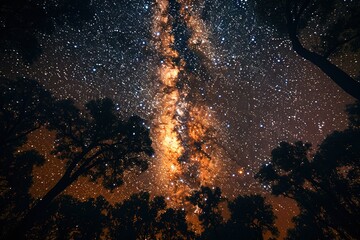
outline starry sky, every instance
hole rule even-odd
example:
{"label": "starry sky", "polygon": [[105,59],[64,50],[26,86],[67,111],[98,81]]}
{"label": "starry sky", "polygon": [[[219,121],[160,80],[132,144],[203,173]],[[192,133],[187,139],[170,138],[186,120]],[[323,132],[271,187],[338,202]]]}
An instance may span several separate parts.
{"label": "starry sky", "polygon": [[[102,194],[112,203],[120,201],[132,193],[142,190],[166,196],[170,204],[177,206],[184,204],[181,196],[201,185],[219,186],[226,197],[232,198],[239,194],[258,193],[267,193],[268,188],[257,183],[253,177],[261,165],[269,161],[270,151],[281,141],[292,141],[301,140],[311,142],[316,147],[326,135],[336,129],[345,129],[347,122],[344,107],[354,101],[314,66],[301,58],[294,53],[288,40],[277,35],[274,29],[258,23],[251,3],[246,0],[219,0],[197,1],[183,0],[171,10],[164,10],[170,3],[166,0],[151,1],[147,0],[110,1],[94,0],[95,12],[94,18],[78,29],[67,26],[58,27],[53,35],[38,34],[44,52],[37,61],[27,66],[16,51],[9,51],[1,56],[0,74],[10,78],[24,76],[36,79],[59,98],[73,98],[80,105],[93,98],[110,97],[115,101],[119,111],[124,117],[136,114],[148,120],[156,153],[148,171],[139,176],[127,175],[123,186],[111,193],[94,184],[81,179],[66,191],[80,198]],[[49,153],[48,139],[52,139],[53,135],[44,129],[32,135],[29,147],[41,149],[48,162],[42,167],[35,170],[35,185],[32,191],[34,195],[41,196],[56,182],[63,170],[62,164]],[[331,60],[353,76],[360,71],[359,55],[341,55]],[[216,131],[209,140],[198,146],[197,138],[208,138],[205,134],[191,135],[199,126]],[[287,210],[288,201],[272,199],[276,211],[291,212]],[[306,37],[311,38],[318,33],[318,27]],[[181,162],[176,159],[184,156],[191,160]],[[167,113],[163,109],[171,109]]]}

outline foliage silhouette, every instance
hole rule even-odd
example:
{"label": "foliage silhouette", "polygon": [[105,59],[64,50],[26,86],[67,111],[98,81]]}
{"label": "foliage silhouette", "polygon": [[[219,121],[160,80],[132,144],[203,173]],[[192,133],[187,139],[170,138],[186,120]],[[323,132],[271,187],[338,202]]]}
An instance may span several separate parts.
{"label": "foliage silhouette", "polygon": [[2,94],[0,96],[0,133],[1,137],[0,142],[0,158],[6,157],[5,153],[11,155],[21,146],[26,142],[28,134],[38,129],[45,124],[50,113],[51,113],[54,101],[50,93],[43,88],[39,83],[33,80],[25,78],[20,78],[16,80],[12,80],[2,77],[0,79],[0,90]]}
{"label": "foliage silhouette", "polygon": [[[360,20],[360,5],[359,1],[353,1],[345,3],[339,0],[320,0],[316,1],[304,0],[271,0],[257,0],[255,5],[257,14],[260,20],[268,25],[276,28],[279,32],[288,36],[291,42],[294,51],[302,57],[306,59],[318,67],[340,87],[350,95],[356,99],[360,100],[360,82],[352,77],[344,71],[328,60],[330,56],[340,52],[357,52],[360,48],[360,27],[358,23]],[[304,35],[310,31],[322,31],[320,39],[315,40],[318,44],[314,47],[317,51],[311,50],[306,41],[314,42],[314,39]],[[320,24],[323,28],[318,28]]]}
{"label": "foliage silhouette", "polygon": [[282,195],[294,199],[297,203],[300,209],[300,215],[294,218],[295,228],[290,230],[288,235],[289,239],[293,239],[302,238],[307,236],[313,239],[333,239],[337,238],[346,239],[356,239],[360,234],[359,228],[360,204],[360,170],[359,166],[360,152],[360,132],[358,127],[359,111],[359,101],[355,105],[349,106],[347,110],[349,114],[349,128],[341,132],[335,131],[326,138],[319,147],[315,154],[311,154],[311,145],[300,142],[293,144],[282,142],[280,146],[273,150],[271,163],[262,167],[257,175],[261,182],[271,185],[273,195]]}
{"label": "foliage silhouette", "polygon": [[[112,190],[122,184],[122,178],[124,171],[137,168],[141,171],[147,170],[147,161],[153,153],[149,131],[142,119],[136,116],[130,117],[128,121],[122,121],[117,113],[114,103],[109,99],[103,99],[101,100],[91,101],[85,105],[85,111],[81,111],[69,100],[63,100],[59,101],[54,105],[49,118],[49,129],[56,131],[56,139],[53,153],[66,163],[66,170],[60,179],[50,191],[43,197],[36,202],[18,225],[16,229],[9,235],[8,239],[22,239],[27,229],[44,214],[47,207],[54,199],[81,176],[89,176],[90,180],[94,181],[101,182],[105,188]],[[28,128],[32,130],[38,128],[37,118],[37,114],[34,119],[30,119]],[[34,108],[26,105],[27,104],[34,105],[34,103],[22,101],[25,106],[25,114]],[[11,110],[9,116],[17,116],[17,112]],[[2,120],[7,119],[7,115],[3,114]],[[26,128],[25,134],[29,132]]]}
{"label": "foliage silhouette", "polygon": [[150,197],[149,193],[141,192],[141,193],[132,195],[129,200],[125,200],[123,204],[117,204],[111,212],[111,216],[114,226],[110,233],[111,239],[155,239],[156,231],[156,219],[160,211],[165,209],[166,204],[163,197],[157,197],[150,201]]}
{"label": "foliage silhouette", "polygon": [[[158,196],[151,199],[149,192],[141,192],[132,195],[121,203],[118,203],[112,206],[101,197],[94,199],[88,199],[84,203],[69,196],[61,196],[55,199],[47,209],[47,213],[48,217],[38,223],[28,235],[32,239],[99,239],[99,237],[106,239],[171,239],[175,240],[192,239],[264,239],[263,236],[267,231],[271,232],[273,236],[277,236],[277,230],[274,226],[274,222],[275,218],[270,205],[265,204],[264,198],[258,195],[244,196],[239,196],[234,201],[227,203],[232,217],[226,222],[220,215],[221,223],[208,229],[205,228],[202,235],[196,236],[189,228],[186,219],[186,211],[169,208],[167,209],[164,197]],[[206,187],[202,187],[202,192],[208,192]],[[221,190],[215,190],[213,193]]]}
{"label": "foliage silhouette", "polygon": [[222,220],[219,208],[220,203],[225,200],[221,195],[221,190],[217,186],[213,191],[210,187],[201,186],[200,190],[195,190],[187,199],[189,202],[200,209],[199,219],[202,223],[203,227],[210,228],[214,227],[222,222]]}
{"label": "foliage silhouette", "polygon": [[193,234],[188,228],[185,217],[185,212],[180,210],[166,209],[166,205],[164,197],[156,197],[152,200],[150,200],[150,195],[146,192],[142,192],[137,194],[133,194],[129,199],[120,204],[116,204],[110,212],[111,220],[113,225],[110,231],[110,238],[113,239],[179,239],[192,239]]}
{"label": "foliage silhouette", "polygon": [[201,223],[203,230],[203,232],[200,239],[217,239],[221,238],[221,228],[223,223],[223,219],[219,208],[219,204],[225,200],[221,195],[221,190],[217,187],[213,189],[209,188],[210,187],[201,186],[200,190],[193,191],[191,195],[187,197],[187,200],[198,209],[198,217]]}
{"label": "foliage silhouette", "polygon": [[260,195],[239,196],[232,201],[228,201],[227,204],[231,217],[226,221],[223,217],[219,204],[227,199],[221,196],[221,190],[218,188],[210,189],[212,188],[202,186],[199,190],[194,191],[187,199],[199,210],[198,217],[202,225],[203,231],[197,239],[204,239],[208,240],[213,239],[264,239],[264,234],[269,233],[274,237],[278,236],[278,231],[275,225],[275,217],[271,206],[265,203],[265,199]]}
{"label": "foliage silhouette", "polygon": [[55,30],[56,26],[68,25],[74,27],[79,27],[83,22],[91,19],[93,15],[94,11],[90,0],[70,0],[52,1],[38,0],[34,1],[24,0],[5,0],[0,2],[0,12],[1,10],[0,20],[2,23],[0,27],[0,50],[3,51],[11,49],[17,50],[21,55],[26,63],[31,63],[39,57],[42,51],[42,50],[38,37],[39,34],[52,34]]}
{"label": "foliage silhouette", "polygon": [[161,236],[161,238],[165,240],[169,239],[170,240],[194,239],[195,235],[193,232],[188,229],[188,226],[186,220],[186,212],[182,210],[177,210],[170,208],[160,215],[160,219],[158,220],[158,224],[159,232]]}
{"label": "foliage silhouette", "polygon": [[122,184],[122,176],[125,170],[140,167],[141,172],[147,169],[147,160],[153,153],[149,131],[145,124],[145,121],[135,115],[131,117],[125,122],[121,120],[116,112],[114,103],[109,99],[104,99],[100,100],[92,101],[86,104],[86,112],[82,113],[74,104],[71,100],[67,100],[59,101],[55,110],[56,113],[51,120],[50,129],[56,131],[56,144],[53,153],[66,162],[67,169],[63,177],[71,181],[75,180],[82,175],[91,176],[90,181],[96,181],[100,180],[105,188],[112,190]]}
{"label": "foliage silhouette", "polygon": [[28,135],[46,124],[47,117],[51,111],[54,101],[50,93],[45,90],[40,84],[33,80],[24,78],[13,80],[1,77],[0,82],[0,89],[1,93],[0,100],[0,161],[1,165],[0,174],[0,208],[1,214],[0,218],[1,228],[1,235],[9,231],[19,218],[23,217],[24,212],[28,209],[33,199],[29,193],[29,190],[33,182],[32,171],[34,166],[42,165],[45,161],[35,150],[25,151],[21,149],[26,142]]}
{"label": "foliage silhouette", "polygon": [[0,208],[0,239],[5,239],[5,235],[10,232],[17,223],[24,215],[28,210],[34,200],[29,191],[33,183],[32,171],[34,166],[39,166],[45,163],[45,159],[34,150],[30,151],[27,151],[12,155],[2,160],[1,171],[0,175],[1,179]]}
{"label": "foliage silhouette", "polygon": [[265,199],[259,195],[251,195],[247,196],[239,196],[235,199],[227,204],[230,211],[231,216],[225,226],[224,236],[223,239],[264,239],[263,235],[269,232],[274,237],[278,236],[278,231],[275,225],[275,218],[271,205],[265,204]]}
{"label": "foliage silhouette", "polygon": [[[36,82],[28,79],[11,80],[3,78],[0,87],[4,94],[1,97],[0,121],[2,134],[1,145],[1,191],[0,198],[1,214],[0,218],[2,238],[9,239],[44,239],[48,238],[65,239],[96,239],[100,238],[151,239],[262,239],[268,234],[275,238],[279,233],[274,225],[275,217],[271,208],[262,197],[257,195],[239,196],[228,204],[231,219],[225,220],[222,214],[220,205],[225,199],[218,188],[201,187],[186,198],[195,207],[204,232],[198,236],[189,229],[186,219],[186,211],[167,208],[163,197],[150,198],[150,194],[145,192],[132,195],[129,199],[112,207],[103,198],[91,199],[82,202],[69,196],[60,196],[66,188],[82,176],[102,184],[104,188],[112,190],[121,185],[124,171],[137,168],[143,171],[147,168],[148,159],[153,153],[149,131],[144,120],[136,116],[130,117],[127,121],[123,121],[111,99],[92,100],[82,109],[77,108],[71,100],[54,101],[51,95]],[[336,131],[328,136],[314,153],[310,144],[299,142],[292,144],[284,142],[272,151],[271,163],[262,167],[256,177],[266,184],[271,184],[273,195],[281,195],[294,199],[299,206],[300,214],[293,219],[296,226],[288,231],[288,239],[308,238],[313,239],[355,239],[359,235],[360,197],[360,170],[359,166],[360,152],[360,102],[347,106],[349,118],[349,127],[342,131]],[[34,201],[28,191],[33,183],[32,174],[33,168],[44,163],[45,159],[34,150],[22,151],[28,135],[42,126],[45,126],[56,133],[53,153],[65,163],[65,171],[61,178],[43,198]],[[10,231],[9,235],[2,234]]]}
{"label": "foliage silhouette", "polygon": [[104,236],[104,229],[109,223],[105,215],[110,207],[109,203],[102,197],[99,197],[95,199],[91,198],[83,202],[80,201],[68,195],[63,195],[53,201],[47,209],[47,218],[42,221],[33,228],[29,235],[29,239],[57,239],[61,240],[72,239],[85,239],[83,240],[92,239],[99,239]]}

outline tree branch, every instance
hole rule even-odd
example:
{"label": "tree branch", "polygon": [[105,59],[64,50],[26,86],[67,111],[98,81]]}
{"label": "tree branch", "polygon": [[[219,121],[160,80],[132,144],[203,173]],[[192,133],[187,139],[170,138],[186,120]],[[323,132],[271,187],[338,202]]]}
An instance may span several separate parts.
{"label": "tree branch", "polygon": [[[87,171],[91,169],[92,168],[88,168],[88,166],[92,161],[105,152],[106,152],[106,148],[105,150],[104,148],[100,150],[92,156],[85,160],[86,161],[82,164],[80,166],[71,176],[71,180],[72,178],[74,182],[76,179]],[[96,163],[98,162],[96,161],[95,161]],[[96,165],[95,163],[94,167]]]}
{"label": "tree branch", "polygon": [[329,77],[341,88],[347,93],[356,99],[360,100],[360,83],[351,77],[341,69],[336,66],[329,61],[324,57],[303,47],[297,35],[297,27],[292,20],[290,12],[288,11],[290,6],[287,3],[286,19],[287,17],[287,25],[289,37],[292,44],[293,50],[302,57],[307,60],[311,62],[318,67]]}

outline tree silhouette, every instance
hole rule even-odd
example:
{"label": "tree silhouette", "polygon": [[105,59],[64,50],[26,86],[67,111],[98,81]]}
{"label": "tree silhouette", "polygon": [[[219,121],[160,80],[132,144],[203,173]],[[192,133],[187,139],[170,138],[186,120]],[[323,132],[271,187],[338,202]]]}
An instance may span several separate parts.
{"label": "tree silhouette", "polygon": [[295,228],[289,231],[289,237],[290,239],[306,236],[312,236],[313,239],[332,239],[336,238],[349,239],[356,239],[360,234],[358,227],[360,223],[359,219],[360,213],[360,170],[359,166],[360,152],[360,132],[358,127],[359,111],[359,101],[356,104],[348,107],[349,119],[349,128],[341,132],[337,131],[327,136],[312,157],[310,144],[305,144],[298,142],[294,144],[284,143],[272,151],[272,158],[271,163],[262,167],[257,175],[261,182],[265,184],[270,184],[274,195],[282,195],[294,199],[297,203],[300,209],[300,215],[294,218]]}
{"label": "tree silhouette", "polygon": [[[40,84],[33,80],[22,78],[16,80],[12,80],[1,77],[0,82],[0,90],[2,93],[0,96],[0,133],[1,137],[0,142],[0,160],[2,168],[0,173],[2,177],[2,181],[6,180],[7,176],[14,175],[18,168],[21,169],[19,165],[15,168],[16,153],[25,143],[28,135],[38,129],[45,124],[53,106],[54,101],[50,93],[45,90]],[[33,154],[32,154],[32,157],[39,158]],[[42,161],[34,161],[38,164]]]}
{"label": "tree silhouette", "polygon": [[0,205],[0,238],[5,240],[5,235],[11,231],[12,229],[23,216],[24,218],[24,213],[28,210],[33,200],[32,196],[30,195],[29,190],[33,183],[32,171],[34,166],[44,165],[45,159],[34,150],[11,155],[9,158],[3,159],[0,171],[1,182]]}
{"label": "tree silhouette", "polygon": [[1,165],[0,174],[0,208],[1,214],[0,219],[1,223],[2,235],[8,232],[29,207],[32,200],[29,190],[33,182],[32,171],[33,167],[44,164],[44,159],[34,150],[29,151],[19,150],[26,142],[28,135],[38,129],[46,123],[46,119],[50,112],[54,101],[50,93],[45,90],[40,84],[33,80],[22,78],[16,80],[12,80],[2,77],[0,78],[0,89],[1,93],[0,100],[0,161]]}
{"label": "tree silhouette", "polygon": [[105,213],[109,210],[110,206],[108,202],[103,197],[99,197],[95,199],[91,198],[83,202],[80,201],[68,195],[64,195],[54,200],[47,209],[47,218],[42,221],[33,228],[29,235],[29,239],[57,239],[61,240],[72,239],[99,239],[103,236],[103,231],[108,223]]}
{"label": "tree silhouette", "polygon": [[[353,1],[345,3],[338,0],[320,0],[316,1],[306,0],[284,0],[280,1],[274,0],[257,0],[255,4],[258,18],[270,26],[274,26],[280,33],[284,33],[289,37],[294,51],[302,57],[318,67],[340,87],[346,92],[353,97],[360,100],[360,82],[332,63],[327,59],[332,55],[339,52],[358,51],[360,47],[360,26],[358,23],[360,20],[360,5],[359,1]],[[306,40],[314,42],[309,36],[305,36],[305,33],[317,27],[316,31],[322,31],[320,39],[318,39],[318,44],[314,47],[317,51],[311,50],[306,44]]]}
{"label": "tree silhouette", "polygon": [[219,207],[220,203],[225,200],[221,195],[221,190],[217,187],[212,190],[210,187],[201,186],[200,190],[193,191],[191,195],[187,197],[187,200],[196,207],[199,211],[198,216],[204,231],[201,236],[201,239],[221,239],[221,231],[223,220]]}
{"label": "tree silhouette", "polygon": [[193,232],[188,229],[188,226],[186,220],[186,212],[182,210],[177,210],[170,208],[169,208],[162,214],[161,215],[158,221],[158,227],[161,238],[161,239],[168,240],[173,240],[194,239],[195,236]]}
{"label": "tree silhouette", "polygon": [[110,238],[113,239],[179,239],[189,239],[194,235],[188,228],[185,218],[185,212],[180,210],[166,209],[166,205],[164,197],[156,197],[152,200],[150,200],[150,195],[146,192],[142,192],[137,194],[133,194],[129,199],[120,204],[116,204],[112,210],[110,211],[112,226],[110,230]]}
{"label": "tree silhouette", "polygon": [[231,214],[230,218],[226,224],[223,239],[264,239],[264,233],[270,232],[273,237],[278,236],[278,231],[274,224],[276,218],[272,210],[271,205],[265,204],[265,200],[262,196],[258,195],[252,195],[248,196],[239,196],[228,204],[229,209]]}
{"label": "tree silhouette", "polygon": [[0,133],[1,137],[0,142],[0,158],[6,158],[6,155],[11,155],[21,146],[26,142],[28,134],[38,129],[46,123],[48,115],[51,113],[54,101],[50,93],[43,88],[39,83],[34,80],[24,78],[20,78],[16,80],[12,80],[2,77],[0,79],[0,90],[2,94],[0,96]]}
{"label": "tree silhouette", "polygon": [[0,50],[3,51],[10,49],[16,49],[21,55],[26,63],[31,63],[38,58],[42,51],[38,38],[38,33],[46,34],[50,34],[54,32],[55,26],[68,25],[74,27],[80,26],[83,22],[91,19],[94,11],[90,3],[90,0],[70,0],[52,1],[38,0],[34,1],[24,0],[4,0],[0,2],[0,20],[2,24],[0,26]]}
{"label": "tree silhouette", "polygon": [[226,222],[221,213],[219,204],[226,199],[221,196],[221,190],[218,188],[211,189],[211,188],[202,186],[199,190],[194,191],[187,199],[197,208],[198,215],[203,229],[203,231],[198,239],[204,239],[208,240],[213,239],[264,239],[264,235],[269,233],[274,237],[278,236],[278,231],[275,225],[275,218],[271,205],[265,203],[265,198],[259,195],[242,196],[240,195],[232,201],[228,201],[227,205],[231,215],[229,220]]}
{"label": "tree silhouette", "polygon": [[110,231],[110,237],[113,239],[156,239],[156,219],[160,211],[165,209],[166,205],[163,197],[156,197],[152,200],[150,200],[150,195],[146,192],[141,192],[141,193],[132,195],[129,200],[125,200],[122,204],[116,204],[114,208],[111,212],[111,219],[113,223],[113,227]]}
{"label": "tree silhouette", "polygon": [[9,238],[16,239],[22,239],[27,229],[29,229],[33,222],[41,218],[47,207],[54,199],[81,176],[89,176],[89,180],[101,182],[105,188],[112,190],[122,184],[122,177],[125,170],[133,169],[137,167],[143,172],[147,167],[147,160],[153,153],[149,136],[149,129],[145,126],[145,122],[140,118],[135,116],[124,122],[118,116],[114,103],[109,99],[103,99],[101,100],[91,101],[85,105],[85,111],[81,111],[75,107],[72,101],[68,100],[58,101],[54,108],[53,114],[50,120],[49,129],[56,131],[56,139],[53,153],[67,165],[64,173],[58,182],[40,199],[34,204],[20,223],[17,228]]}

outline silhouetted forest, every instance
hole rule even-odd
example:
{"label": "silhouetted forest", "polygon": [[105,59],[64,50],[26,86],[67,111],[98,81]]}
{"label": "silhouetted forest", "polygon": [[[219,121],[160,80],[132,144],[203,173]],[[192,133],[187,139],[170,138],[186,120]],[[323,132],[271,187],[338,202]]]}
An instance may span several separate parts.
{"label": "silhouetted forest", "polygon": [[[122,202],[112,205],[102,196],[81,201],[63,192],[81,177],[102,185],[105,189],[113,190],[123,185],[124,173],[130,171],[139,174],[147,170],[154,153],[147,121],[138,116],[123,118],[112,100],[107,98],[93,100],[80,107],[72,99],[57,99],[37,81],[27,78],[9,79],[2,76],[0,82],[0,235],[1,239],[19,240],[26,239],[135,239],[276,239],[279,235],[273,208],[262,195],[240,195],[233,199],[226,199],[218,187],[202,186],[190,193],[186,200],[196,213],[199,226],[195,229],[187,219],[188,209],[177,209],[168,207],[163,196],[152,196],[147,192],[135,193]],[[336,131],[327,136],[318,147],[313,148],[311,144],[299,141],[294,143],[282,142],[272,151],[269,162],[261,167],[256,176],[259,183],[271,187],[271,195],[284,197],[295,201],[299,209],[299,214],[293,218],[294,228],[288,229],[286,239],[360,239],[360,84],[357,78],[350,75],[330,61],[330,57],[340,52],[354,52],[359,50],[360,16],[360,1],[351,1],[347,16],[337,15],[331,10],[343,8],[342,1],[290,1],[259,1],[254,2],[258,19],[275,28],[289,39],[295,52],[316,66],[342,89],[358,101],[347,107],[348,127],[341,131]],[[14,50],[20,54],[26,64],[31,64],[38,59],[43,50],[38,38],[40,34],[53,34],[57,28],[66,25],[77,28],[94,17],[94,12],[89,1],[47,1],[5,0],[0,3],[0,52]],[[45,165],[47,160],[37,149],[25,150],[29,135],[41,129],[53,132],[56,139],[50,145],[52,155],[65,164],[65,170],[54,186],[43,196],[38,198],[29,193],[34,183],[33,168]],[[316,46],[310,46],[301,34],[314,25],[314,20],[318,25],[323,24],[326,28]],[[182,22],[175,22],[175,36],[186,42],[190,39]],[[199,68],[198,63],[192,60],[196,56],[191,56],[189,68]],[[188,52],[187,46],[177,45],[179,51]],[[334,19],[329,25],[324,24],[328,18]],[[227,216],[222,209],[221,204],[226,205]]]}
{"label": "silhouetted forest", "polygon": [[[204,239],[263,239],[264,235],[278,236],[273,209],[261,195],[240,196],[231,200],[224,198],[219,188],[202,187],[189,195],[186,200],[198,210],[198,218],[202,230],[200,234],[189,227],[185,210],[168,208],[163,196],[150,197],[148,192],[136,193],[122,203],[111,205],[102,197],[80,201],[68,195],[63,195],[63,191],[81,176],[87,176],[89,180],[101,182],[104,188],[113,189],[121,185],[124,171],[146,171],[150,157],[153,153],[149,132],[144,120],[136,116],[125,119],[121,119],[111,99],[92,100],[80,109],[70,100],[57,100],[36,81],[24,78],[13,80],[1,78],[1,111],[0,115],[1,133],[1,231],[3,239]],[[356,239],[359,234],[360,170],[359,166],[360,148],[360,104],[356,103],[346,108],[349,118],[349,127],[343,131],[337,131],[327,136],[316,151],[312,150],[311,144],[299,142],[293,144],[284,142],[272,151],[270,162],[262,167],[256,176],[260,182],[271,186],[272,194],[277,196],[281,195],[295,200],[301,213],[293,219],[296,226],[288,231],[288,239]],[[53,149],[53,154],[66,163],[66,168],[61,178],[42,198],[35,199],[28,191],[33,183],[32,169],[43,164],[47,160],[34,149],[26,151],[22,148],[27,141],[28,135],[40,128],[45,128],[56,133]],[[225,218],[220,208],[220,203],[226,201],[231,217]]]}

